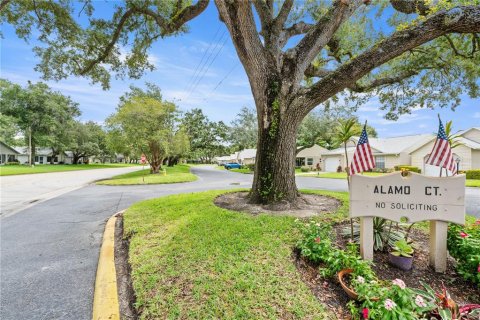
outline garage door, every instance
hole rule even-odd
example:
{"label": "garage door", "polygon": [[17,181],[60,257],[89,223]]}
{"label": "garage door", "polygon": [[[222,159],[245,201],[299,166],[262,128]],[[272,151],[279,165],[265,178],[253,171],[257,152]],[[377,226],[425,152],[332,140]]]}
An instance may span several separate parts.
{"label": "garage door", "polygon": [[325,161],[325,171],[328,172],[336,172],[338,167],[340,163],[340,159],[337,157],[327,157]]}

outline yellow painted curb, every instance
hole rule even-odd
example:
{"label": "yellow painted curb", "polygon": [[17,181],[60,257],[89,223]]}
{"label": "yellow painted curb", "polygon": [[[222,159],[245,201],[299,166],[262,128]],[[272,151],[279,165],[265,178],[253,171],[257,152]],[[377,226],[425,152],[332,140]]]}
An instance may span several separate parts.
{"label": "yellow painted curb", "polygon": [[117,291],[116,272],[114,260],[114,245],[115,225],[117,218],[115,214],[108,221],[106,225],[99,257],[95,285],[93,308],[93,320],[120,320],[120,315]]}

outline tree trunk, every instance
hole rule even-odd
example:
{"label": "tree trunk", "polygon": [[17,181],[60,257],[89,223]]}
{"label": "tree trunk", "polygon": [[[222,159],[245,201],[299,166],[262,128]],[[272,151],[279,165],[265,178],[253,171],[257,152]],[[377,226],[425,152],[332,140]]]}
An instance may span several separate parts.
{"label": "tree trunk", "polygon": [[74,165],[78,164],[79,158],[80,160],[80,155],[76,154],[73,154],[72,164],[76,164]]}
{"label": "tree trunk", "polygon": [[159,160],[150,162],[150,174],[158,174],[160,172],[161,166],[161,161],[157,161]]}
{"label": "tree trunk", "polygon": [[[296,136],[297,130],[299,123],[295,115],[290,115],[286,113],[281,116],[277,105],[272,108],[268,108],[267,114],[264,116],[270,118],[267,120],[262,116],[259,120],[259,131],[254,178],[250,199],[251,202],[265,204],[282,201],[286,201],[291,203],[295,202],[299,194],[295,181]],[[267,127],[262,124],[268,123]]]}

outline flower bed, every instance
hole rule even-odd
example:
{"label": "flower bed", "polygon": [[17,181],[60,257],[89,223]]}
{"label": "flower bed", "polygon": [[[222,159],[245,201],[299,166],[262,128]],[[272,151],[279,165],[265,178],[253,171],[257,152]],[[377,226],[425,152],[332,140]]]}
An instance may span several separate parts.
{"label": "flower bed", "polygon": [[[332,278],[342,269],[353,269],[350,278],[346,279],[349,286],[358,296],[358,301],[349,301],[346,305],[354,319],[417,319],[443,316],[446,320],[463,310],[458,308],[456,304],[452,304],[446,291],[437,293],[444,298],[439,298],[434,291],[428,284],[424,284],[423,290],[408,287],[402,279],[385,280],[379,279],[374,271],[370,262],[365,261],[360,258],[356,245],[349,243],[344,251],[337,247],[335,241],[335,233],[330,225],[311,222],[305,224],[301,222],[299,227],[303,237],[298,241],[297,246],[301,256],[315,265],[319,265],[319,274],[325,279]],[[329,287],[329,283],[324,282],[322,287]],[[406,275],[399,270],[398,274]]]}
{"label": "flower bed", "polygon": [[466,280],[480,285],[480,220],[477,220],[476,222],[462,226],[453,224],[449,226],[447,244],[450,255],[457,260],[457,264],[456,268],[458,273],[462,275]]}

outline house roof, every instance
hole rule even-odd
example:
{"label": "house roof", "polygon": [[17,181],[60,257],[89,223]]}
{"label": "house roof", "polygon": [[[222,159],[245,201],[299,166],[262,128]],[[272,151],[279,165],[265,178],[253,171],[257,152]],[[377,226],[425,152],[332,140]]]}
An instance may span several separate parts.
{"label": "house roof", "polygon": [[455,141],[460,142],[459,143],[468,147],[475,150],[480,150],[480,143],[474,141],[469,139],[467,139],[463,137],[459,137],[455,139]]}
{"label": "house roof", "polygon": [[238,155],[238,158],[243,160],[244,159],[255,158],[256,156],[256,149],[245,149],[241,151],[240,151]]}
{"label": "house roof", "polygon": [[[35,154],[38,156],[49,156],[52,154],[52,150],[49,148],[36,148],[36,150]],[[26,155],[28,154],[28,148],[26,147],[16,147],[15,149],[19,154]],[[72,154],[71,151],[68,151],[64,152],[65,155],[70,157],[70,155],[68,153]]]}
{"label": "house roof", "polygon": [[19,153],[15,148],[11,147],[4,143],[5,142],[0,141],[0,144],[4,145],[3,146],[16,154],[20,154]]}
{"label": "house roof", "polygon": [[[369,138],[369,142],[372,149],[372,154],[398,154],[404,152],[409,153],[419,148],[436,137],[432,134],[421,134],[417,135],[412,135],[395,137],[385,138]],[[340,147],[324,153],[326,155],[343,155],[345,151],[343,147]],[[355,150],[355,147],[351,146],[352,147],[347,147],[347,152],[352,154]],[[359,137],[352,137],[357,142],[359,139]]]}

